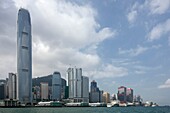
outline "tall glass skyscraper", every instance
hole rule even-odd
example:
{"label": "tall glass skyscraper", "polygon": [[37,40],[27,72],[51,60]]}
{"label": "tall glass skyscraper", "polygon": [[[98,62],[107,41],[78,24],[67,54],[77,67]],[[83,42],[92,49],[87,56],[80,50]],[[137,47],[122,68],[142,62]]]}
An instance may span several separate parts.
{"label": "tall glass skyscraper", "polygon": [[22,104],[27,104],[32,102],[32,47],[31,24],[30,14],[29,14],[28,10],[21,8],[18,13],[17,30],[17,64],[18,82],[18,94],[19,102],[24,103]]}
{"label": "tall glass skyscraper", "polygon": [[55,100],[60,101],[61,99],[61,84],[62,86],[61,82],[62,83],[61,79],[62,81],[61,76],[59,72],[54,72],[52,78],[52,99]]}

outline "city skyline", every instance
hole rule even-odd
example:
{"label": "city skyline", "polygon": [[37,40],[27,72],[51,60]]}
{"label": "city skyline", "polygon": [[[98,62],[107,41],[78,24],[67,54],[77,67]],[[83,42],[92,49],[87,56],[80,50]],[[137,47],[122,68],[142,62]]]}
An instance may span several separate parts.
{"label": "city skyline", "polygon": [[117,86],[127,86],[135,89],[135,94],[140,94],[145,100],[151,100],[161,105],[170,105],[170,98],[167,97],[170,92],[170,73],[169,69],[170,63],[169,52],[170,16],[170,1],[168,0],[161,2],[161,0],[141,1],[120,1],[114,0],[98,2],[97,0],[91,1],[79,1],[75,0],[67,1],[63,0],[55,1],[56,0],[48,1],[36,1],[30,0],[25,2],[18,0],[2,0],[0,3],[0,23],[1,27],[0,36],[0,58],[1,65],[0,69],[1,71],[0,78],[6,78],[9,72],[17,72],[16,69],[16,30],[17,12],[20,7],[23,7],[29,10],[32,19],[33,33],[33,77],[44,75],[46,75],[56,70],[61,72],[62,77],[66,78],[66,70],[70,64],[78,67],[82,67],[83,69],[84,76],[89,77],[90,81],[94,79],[99,82],[100,88],[111,93],[109,94],[116,93]]}

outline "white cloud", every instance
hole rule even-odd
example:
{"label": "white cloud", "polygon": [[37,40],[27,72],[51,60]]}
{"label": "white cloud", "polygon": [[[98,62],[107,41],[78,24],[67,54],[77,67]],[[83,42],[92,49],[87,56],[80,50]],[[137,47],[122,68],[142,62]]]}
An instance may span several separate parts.
{"label": "white cloud", "polygon": [[130,10],[127,15],[128,22],[132,24],[133,23],[134,23],[137,17],[138,13],[138,9],[139,5],[138,2],[135,2],[131,8],[130,9]]}
{"label": "white cloud", "polygon": [[146,3],[148,6],[150,10],[151,14],[163,14],[167,11],[169,10],[170,6],[170,0],[162,0],[164,1],[160,0],[150,0],[146,1]]}
{"label": "white cloud", "polygon": [[154,45],[150,47],[143,47],[139,45],[138,44],[137,48],[133,48],[128,50],[121,50],[123,49],[119,48],[119,54],[125,54],[130,56],[134,56],[132,57],[137,56],[144,53],[145,52],[151,49],[158,49],[163,46],[159,45]]}
{"label": "white cloud", "polygon": [[168,34],[166,33],[170,33],[170,19],[167,19],[165,22],[157,24],[154,28],[153,26],[153,29],[151,31],[148,35],[148,40],[151,41],[161,38],[162,36]]}
{"label": "white cloud", "polygon": [[136,47],[138,48],[126,50],[121,50],[123,49],[119,48],[119,54],[126,54],[132,56],[137,56],[143,53],[149,49],[147,47],[143,47],[139,45]]}
{"label": "white cloud", "polygon": [[[10,31],[10,36],[9,33],[1,33],[3,41],[2,42],[6,41],[5,37],[17,36],[16,35],[16,30],[11,28],[16,28],[17,13],[17,9],[23,7],[29,10],[31,17],[32,24],[33,54],[33,77],[37,76],[46,75],[52,73],[57,70],[61,72],[63,77],[64,75],[65,77],[67,68],[71,65],[83,68],[83,72],[88,76],[91,76],[90,73],[95,73],[97,74],[92,76],[96,78],[99,76],[100,78],[105,77],[101,73],[105,73],[108,69],[109,64],[105,64],[99,56],[96,51],[100,43],[109,38],[113,38],[117,32],[109,27],[103,27],[95,20],[99,13],[95,9],[91,7],[91,5],[86,3],[81,5],[74,2],[62,0],[53,0],[49,1],[43,0],[25,0],[23,3],[23,0],[13,0],[10,4],[8,9],[5,9],[4,4],[1,8],[1,3],[0,8],[4,9],[4,11],[12,11],[4,14],[8,14],[8,17],[5,19],[0,18],[3,24],[7,26],[1,30],[0,33],[3,30]],[[2,71],[6,73],[12,69],[12,71],[16,72],[16,55],[15,51],[16,51],[15,43],[17,38],[13,38],[16,39],[11,42],[15,46],[11,46],[14,52],[14,53],[9,55],[8,63],[6,60],[0,60],[1,64],[6,67],[0,67]],[[109,70],[109,76],[107,75],[109,78],[111,72],[119,75],[123,76],[126,70],[122,67],[117,67],[113,66],[112,69],[114,70]],[[7,54],[1,52],[0,59],[3,59]],[[98,69],[100,72],[100,75],[97,75]],[[13,64],[12,68],[8,65]],[[12,22],[12,25],[8,25],[8,24]],[[1,2],[6,4],[6,1]],[[0,11],[0,13],[5,13],[2,11]],[[5,45],[9,45],[9,42]],[[107,67],[102,67],[106,65]],[[3,58],[2,53],[4,56]]]}
{"label": "white cloud", "polygon": [[90,76],[94,78],[111,78],[120,77],[128,75],[128,69],[127,69],[123,67],[118,67],[117,65],[117,67],[111,64],[105,64],[107,65],[102,65],[101,68],[100,66],[98,70],[92,71],[91,72],[89,71]]}
{"label": "white cloud", "polygon": [[130,12],[129,12],[127,16],[127,18],[130,24],[131,23],[132,23],[136,20],[137,16],[137,12],[138,11],[134,10]]}
{"label": "white cloud", "polygon": [[147,73],[143,70],[137,70],[136,69],[135,74],[144,74]]}
{"label": "white cloud", "polygon": [[170,88],[170,79],[166,80],[164,84],[159,86],[157,87],[161,89],[164,88]]}

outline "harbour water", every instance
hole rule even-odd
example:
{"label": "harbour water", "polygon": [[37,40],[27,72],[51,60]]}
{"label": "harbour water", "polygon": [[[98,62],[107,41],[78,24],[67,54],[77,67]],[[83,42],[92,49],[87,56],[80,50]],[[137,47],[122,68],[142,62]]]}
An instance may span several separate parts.
{"label": "harbour water", "polygon": [[170,107],[114,107],[110,108],[104,107],[70,107],[54,108],[39,108],[33,107],[35,108],[0,108],[0,113],[170,113]]}

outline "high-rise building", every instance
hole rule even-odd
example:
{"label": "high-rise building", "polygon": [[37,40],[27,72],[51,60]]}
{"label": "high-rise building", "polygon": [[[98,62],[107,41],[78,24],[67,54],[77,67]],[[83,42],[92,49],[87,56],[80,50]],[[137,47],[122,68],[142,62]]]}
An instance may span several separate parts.
{"label": "high-rise building", "polygon": [[69,98],[81,98],[81,91],[82,87],[81,89],[81,83],[82,71],[81,67],[80,69],[76,68],[69,68],[68,71],[68,78],[69,92]]}
{"label": "high-rise building", "polygon": [[48,95],[49,90],[48,83],[41,83],[41,90],[40,88],[41,92],[41,100],[48,100],[49,93]]}
{"label": "high-rise building", "polygon": [[56,100],[60,101],[61,99],[61,76],[59,72],[54,72],[52,78],[52,100]]}
{"label": "high-rise building", "polygon": [[104,92],[103,95],[103,102],[108,103],[110,102],[110,94],[108,92]]}
{"label": "high-rise building", "polygon": [[87,91],[89,86],[88,79],[88,77],[86,77],[82,76],[82,69],[80,68],[70,68],[67,70],[68,74],[68,78],[69,94],[69,99],[71,99],[75,102],[85,102],[83,101],[87,102],[88,100],[88,94],[87,96],[88,92]]}
{"label": "high-rise building", "polygon": [[5,82],[0,82],[0,100],[4,100],[5,98]]}
{"label": "high-rise building", "polygon": [[118,88],[118,100],[121,102],[125,103],[126,101],[126,87],[122,86]]}
{"label": "high-rise building", "polygon": [[30,15],[28,10],[21,8],[18,13],[17,28],[17,64],[18,82],[18,92],[19,102],[23,103],[24,104],[32,103],[32,43],[31,26],[31,20]]}
{"label": "high-rise building", "polygon": [[89,102],[89,78],[84,76],[82,76],[82,97],[84,102]]}
{"label": "high-rise building", "polygon": [[9,92],[8,90],[9,95],[9,99],[17,99],[17,78],[16,74],[12,73],[9,73],[8,86],[8,88]]}
{"label": "high-rise building", "polygon": [[103,101],[102,97],[103,99],[103,91],[100,91],[98,87],[97,86],[97,82],[93,80],[91,83],[90,90],[90,102],[93,103],[101,102]]}
{"label": "high-rise building", "polygon": [[61,79],[61,99],[66,99],[66,92],[65,94],[66,88],[66,80],[62,78]]}
{"label": "high-rise building", "polygon": [[127,98],[127,102],[131,102],[132,104],[133,100],[133,89],[129,88],[128,87],[126,92]]}

